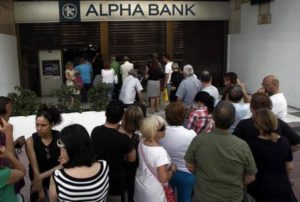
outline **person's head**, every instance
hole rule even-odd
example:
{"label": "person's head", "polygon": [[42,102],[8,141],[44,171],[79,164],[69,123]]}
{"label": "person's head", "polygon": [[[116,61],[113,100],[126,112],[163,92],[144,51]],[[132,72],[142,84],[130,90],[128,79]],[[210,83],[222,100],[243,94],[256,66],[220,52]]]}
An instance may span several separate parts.
{"label": "person's head", "polygon": [[254,93],[251,98],[250,104],[250,108],[253,113],[255,111],[262,108],[266,108],[271,110],[272,108],[272,102],[268,96],[264,93],[256,92],[258,93]]}
{"label": "person's head", "polygon": [[183,69],[183,73],[185,77],[192,76],[194,73],[193,67],[190,65],[188,64],[184,66]]}
{"label": "person's head", "polygon": [[269,75],[267,76],[263,79],[262,86],[267,94],[269,95],[273,95],[279,92],[279,80],[273,75]]}
{"label": "person's head", "polygon": [[141,127],[141,131],[142,135],[146,140],[150,140],[150,141],[154,140],[158,140],[165,136],[165,120],[160,116],[156,115],[152,115],[147,117],[143,120]]}
{"label": "person's head", "polygon": [[56,125],[60,124],[62,120],[61,114],[59,110],[53,106],[49,108],[47,105],[42,105],[39,109],[36,116],[36,128],[38,135],[42,136],[40,137],[51,134],[51,129]]}
{"label": "person's head", "polygon": [[259,130],[261,135],[266,136],[270,136],[271,141],[273,142],[277,142],[277,138],[278,134],[275,133],[275,131],[278,125],[278,120],[276,116],[271,110],[266,108],[261,108],[263,109],[259,109],[254,112],[252,117],[255,125],[258,130]]}
{"label": "person's head", "polygon": [[73,124],[62,129],[60,134],[60,138],[57,143],[60,148],[60,156],[62,159],[61,163],[63,164],[64,168],[70,168],[78,166],[91,166],[95,160],[95,155],[93,151],[91,146],[90,137],[86,129],[82,126],[78,124]]}
{"label": "person's head", "polygon": [[80,59],[80,63],[82,64],[86,63],[86,57],[84,56],[83,55]]}
{"label": "person's head", "polygon": [[171,60],[171,56],[167,53],[165,54],[164,54],[162,58],[163,59],[163,63],[164,61],[165,63]]}
{"label": "person's head", "polygon": [[138,106],[128,106],[130,107],[126,108],[123,118],[123,120],[122,122],[124,130],[128,132],[129,133],[133,133],[138,130],[140,129],[142,121],[143,121],[144,115],[142,109]]}
{"label": "person's head", "polygon": [[12,100],[10,98],[2,96],[0,96],[0,116],[3,117],[7,122],[12,114]]}
{"label": "person's head", "polygon": [[136,78],[137,76],[137,70],[135,69],[131,69],[128,73],[128,75],[130,75]]}
{"label": "person's head", "polygon": [[116,56],[112,55],[114,56],[111,56],[111,61],[116,61]]}
{"label": "person's head", "polygon": [[177,62],[173,62],[171,66],[172,67],[172,71],[179,71],[180,69],[179,68],[179,64]]}
{"label": "person's head", "polygon": [[128,61],[129,61],[129,57],[128,56],[124,56],[123,60],[125,61],[123,62]]}
{"label": "person's head", "polygon": [[235,119],[235,109],[233,105],[230,102],[226,101],[219,101],[215,108],[214,107],[213,118],[214,119],[216,128],[228,130],[226,129],[229,129],[232,124],[234,123]]}
{"label": "person's head", "polygon": [[182,102],[172,102],[166,107],[165,111],[165,115],[167,123],[172,126],[179,126],[183,125],[185,117],[185,108]]}
{"label": "person's head", "polygon": [[73,62],[69,61],[68,61],[65,66],[65,70],[66,69],[72,70],[74,65]]}
{"label": "person's head", "polygon": [[104,60],[103,64],[103,68],[107,70],[111,68],[110,66],[110,62],[108,60]]}
{"label": "person's head", "polygon": [[207,107],[208,111],[211,114],[212,113],[214,109],[215,101],[214,97],[213,97],[208,93],[205,91],[199,91],[196,95],[194,99],[194,102],[198,104],[199,107],[203,106]]}
{"label": "person's head", "polygon": [[236,73],[232,72],[227,72],[226,74],[225,72],[224,79],[224,84],[225,86],[233,84],[234,85],[238,84],[237,83],[237,81],[238,77]]}
{"label": "person's head", "polygon": [[241,101],[244,95],[243,90],[239,85],[230,85],[228,88],[227,94],[228,92],[228,97],[229,101],[234,102],[232,103],[237,103]]}
{"label": "person's head", "polygon": [[119,123],[122,119],[124,112],[124,105],[122,101],[116,100],[112,100],[108,105],[106,109],[106,114],[105,112],[106,117],[106,121],[109,123],[115,124]]}
{"label": "person's head", "polygon": [[206,71],[202,71],[200,77],[201,82],[206,83],[207,83],[211,84],[212,80],[212,76],[210,72],[205,70]]}

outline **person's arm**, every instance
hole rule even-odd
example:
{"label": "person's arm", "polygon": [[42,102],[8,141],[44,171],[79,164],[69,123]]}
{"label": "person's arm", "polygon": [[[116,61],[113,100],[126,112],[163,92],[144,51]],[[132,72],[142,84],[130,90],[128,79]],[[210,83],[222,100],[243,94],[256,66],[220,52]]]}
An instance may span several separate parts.
{"label": "person's arm", "polygon": [[49,192],[49,196],[50,202],[55,202],[59,201],[56,199],[58,199],[56,189],[55,183],[53,177],[53,175],[50,179]]}
{"label": "person's arm", "polygon": [[17,159],[13,153],[6,149],[6,147],[2,146],[4,147],[0,147],[0,158],[6,158],[8,159],[10,163],[12,168],[11,173],[7,181],[7,184],[13,184],[17,182],[23,178],[24,178],[26,174],[26,170],[22,163]]}
{"label": "person's arm", "polygon": [[50,177],[55,170],[58,169],[63,168],[61,167],[63,166],[59,165],[57,166],[56,166],[44,172],[39,175],[39,178],[43,180],[46,178]]}
{"label": "person's arm", "polygon": [[243,83],[239,81],[241,80],[237,79],[237,84],[242,88],[243,94],[243,99],[245,103],[250,103],[251,99],[251,95],[250,97],[246,91],[246,85]]}
{"label": "person's arm", "polygon": [[196,169],[195,171],[195,165],[194,164],[186,163],[186,166],[188,170],[192,173],[195,173]]}
{"label": "person's arm", "polygon": [[5,142],[6,150],[12,153],[16,152],[15,151],[13,137],[13,126],[4,119],[5,118],[0,117],[2,122],[2,124],[0,124],[0,130],[3,134],[4,132],[5,138]]}
{"label": "person's arm", "polygon": [[253,182],[254,180],[255,182],[255,175],[244,175],[244,177],[243,181],[245,185],[247,185]]}
{"label": "person's arm", "polygon": [[34,178],[32,182],[32,190],[35,192],[40,191],[42,188],[42,179],[39,178],[40,172],[38,164],[36,159],[36,155],[34,149],[33,140],[31,136],[30,138],[28,138],[25,144],[26,151],[29,162],[33,172],[33,176]]}
{"label": "person's arm", "polygon": [[293,169],[294,169],[294,165],[292,161],[288,161],[290,162],[286,162],[286,167],[288,175],[290,175]]}
{"label": "person's arm", "polygon": [[136,150],[133,148],[130,152],[126,154],[126,158],[128,162],[134,162],[136,159]]}
{"label": "person's arm", "polygon": [[175,172],[176,172],[177,168],[175,164],[171,164],[171,165],[168,169],[168,165],[164,165],[157,167],[158,179],[161,183],[164,183],[169,181]]}
{"label": "person's arm", "polygon": [[142,91],[138,91],[137,93],[139,98],[139,102],[143,104],[144,102],[144,97]]}
{"label": "person's arm", "polygon": [[292,152],[296,152],[296,151],[300,150],[300,144],[296,144],[298,145],[293,145],[291,146],[292,150]]}

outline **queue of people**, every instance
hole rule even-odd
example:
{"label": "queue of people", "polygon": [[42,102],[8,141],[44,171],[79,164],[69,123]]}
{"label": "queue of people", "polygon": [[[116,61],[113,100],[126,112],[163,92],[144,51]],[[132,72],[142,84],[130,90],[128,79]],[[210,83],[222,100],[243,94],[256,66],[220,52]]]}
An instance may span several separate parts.
{"label": "queue of people", "polygon": [[[137,72],[126,57],[126,64],[120,66],[120,72],[126,72],[126,75],[118,76],[122,82],[119,99],[113,99],[108,105],[105,112],[106,120],[103,125],[95,127],[90,135],[82,125],[74,124],[66,127],[60,131],[51,129],[62,121],[60,112],[54,107],[41,106],[36,115],[36,131],[25,143],[29,164],[29,174],[31,182],[31,201],[96,201],[119,202],[163,202],[176,201],[181,202],[222,201],[239,202],[243,201],[246,191],[258,202],[284,202],[297,201],[293,193],[289,175],[293,168],[293,152],[300,150],[300,136],[283,120],[287,105],[284,96],[279,90],[279,80],[273,75],[263,78],[262,89],[251,96],[246,95],[245,85],[240,82],[235,73],[227,73],[223,82],[226,86],[225,94],[221,100],[212,84],[212,75],[207,70],[203,71],[199,81],[191,65],[184,65],[181,79],[176,72],[181,73],[180,68],[166,54],[165,59],[168,70],[162,71],[161,66],[156,57],[152,57],[145,71],[144,78],[148,80],[147,93],[149,98],[150,116],[136,102],[144,103],[143,88]],[[26,170],[14,154],[15,146],[23,143],[19,139],[15,144],[12,137],[13,129],[6,118],[1,118],[0,135],[1,144],[0,149],[0,190],[6,193],[0,196],[0,201],[16,201],[17,185],[25,176]],[[160,106],[160,92],[161,80],[167,82],[162,86],[169,89],[168,93],[174,97],[165,109],[165,118],[156,114]],[[75,76],[72,63],[68,63],[66,74],[68,85],[72,86]],[[7,106],[11,101],[0,98],[0,112],[10,112],[12,106]],[[106,63],[102,72],[103,76],[107,73],[112,81],[115,70]],[[90,86],[85,82],[86,91]],[[83,66],[89,66],[85,61]],[[171,82],[176,80],[176,85]]]}

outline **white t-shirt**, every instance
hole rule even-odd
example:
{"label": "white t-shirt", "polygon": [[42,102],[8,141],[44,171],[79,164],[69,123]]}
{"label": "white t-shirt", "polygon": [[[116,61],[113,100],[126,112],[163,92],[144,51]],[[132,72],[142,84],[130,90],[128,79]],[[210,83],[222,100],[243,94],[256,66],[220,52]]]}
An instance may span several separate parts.
{"label": "white t-shirt", "polygon": [[121,89],[119,97],[119,101],[120,100],[125,104],[133,104],[135,100],[136,94],[138,92],[143,90],[143,88],[139,80],[131,75],[130,75],[124,79]]}
{"label": "white t-shirt", "polygon": [[165,66],[165,74],[169,74],[169,77],[167,83],[170,83],[172,71],[172,66],[173,62],[168,62]]}
{"label": "white t-shirt", "polygon": [[189,172],[185,164],[184,156],[191,142],[196,135],[195,131],[187,129],[182,126],[167,126],[166,131],[165,137],[160,140],[160,144],[166,149],[171,158],[172,163],[176,164],[178,170],[186,172]]}
{"label": "white t-shirt", "polygon": [[215,101],[215,103],[217,103],[219,99],[219,94],[218,90],[215,86],[211,85],[206,87],[205,86],[202,90],[202,91],[206,91],[208,93],[213,97],[214,97]]}
{"label": "white t-shirt", "polygon": [[268,97],[271,99],[272,103],[272,112],[279,118],[285,121],[285,120],[287,116],[287,103],[286,99],[283,94],[284,93],[278,93]]}
{"label": "white t-shirt", "polygon": [[[163,147],[159,146],[155,146],[151,147],[144,145],[142,140],[140,143],[141,148],[143,151],[144,157],[138,149],[139,161],[139,166],[137,169],[135,181],[134,199],[138,202],[166,202],[166,199],[162,184],[158,180],[152,173],[152,172],[157,176],[158,176],[157,172],[157,168],[161,166],[171,164],[170,158],[167,152]],[[150,167],[151,171],[149,169],[147,165],[145,164],[144,159],[146,159],[147,163]]]}
{"label": "white t-shirt", "polygon": [[128,61],[126,61],[120,66],[122,77],[122,81],[124,81],[124,79],[128,76],[128,72],[132,69],[133,69],[134,65]]}
{"label": "white t-shirt", "polygon": [[114,77],[115,73],[113,69],[102,69],[101,71],[102,81],[103,83],[107,83],[112,84],[114,83]]}
{"label": "white t-shirt", "polygon": [[237,125],[242,119],[246,119],[246,118],[250,117],[251,113],[250,109],[250,105],[249,103],[245,103],[241,102],[239,103],[232,103],[235,109],[235,121],[231,126],[229,130],[232,133]]}

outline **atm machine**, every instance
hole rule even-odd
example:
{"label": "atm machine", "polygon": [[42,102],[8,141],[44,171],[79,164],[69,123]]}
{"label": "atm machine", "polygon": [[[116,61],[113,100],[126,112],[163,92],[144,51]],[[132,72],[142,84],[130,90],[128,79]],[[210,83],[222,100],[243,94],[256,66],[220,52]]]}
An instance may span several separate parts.
{"label": "atm machine", "polygon": [[60,88],[60,87],[63,83],[63,77],[64,75],[62,71],[62,54],[61,50],[40,50],[39,53],[39,67],[40,71],[39,71],[41,87],[41,95],[44,96],[48,96],[54,93],[54,90]]}

